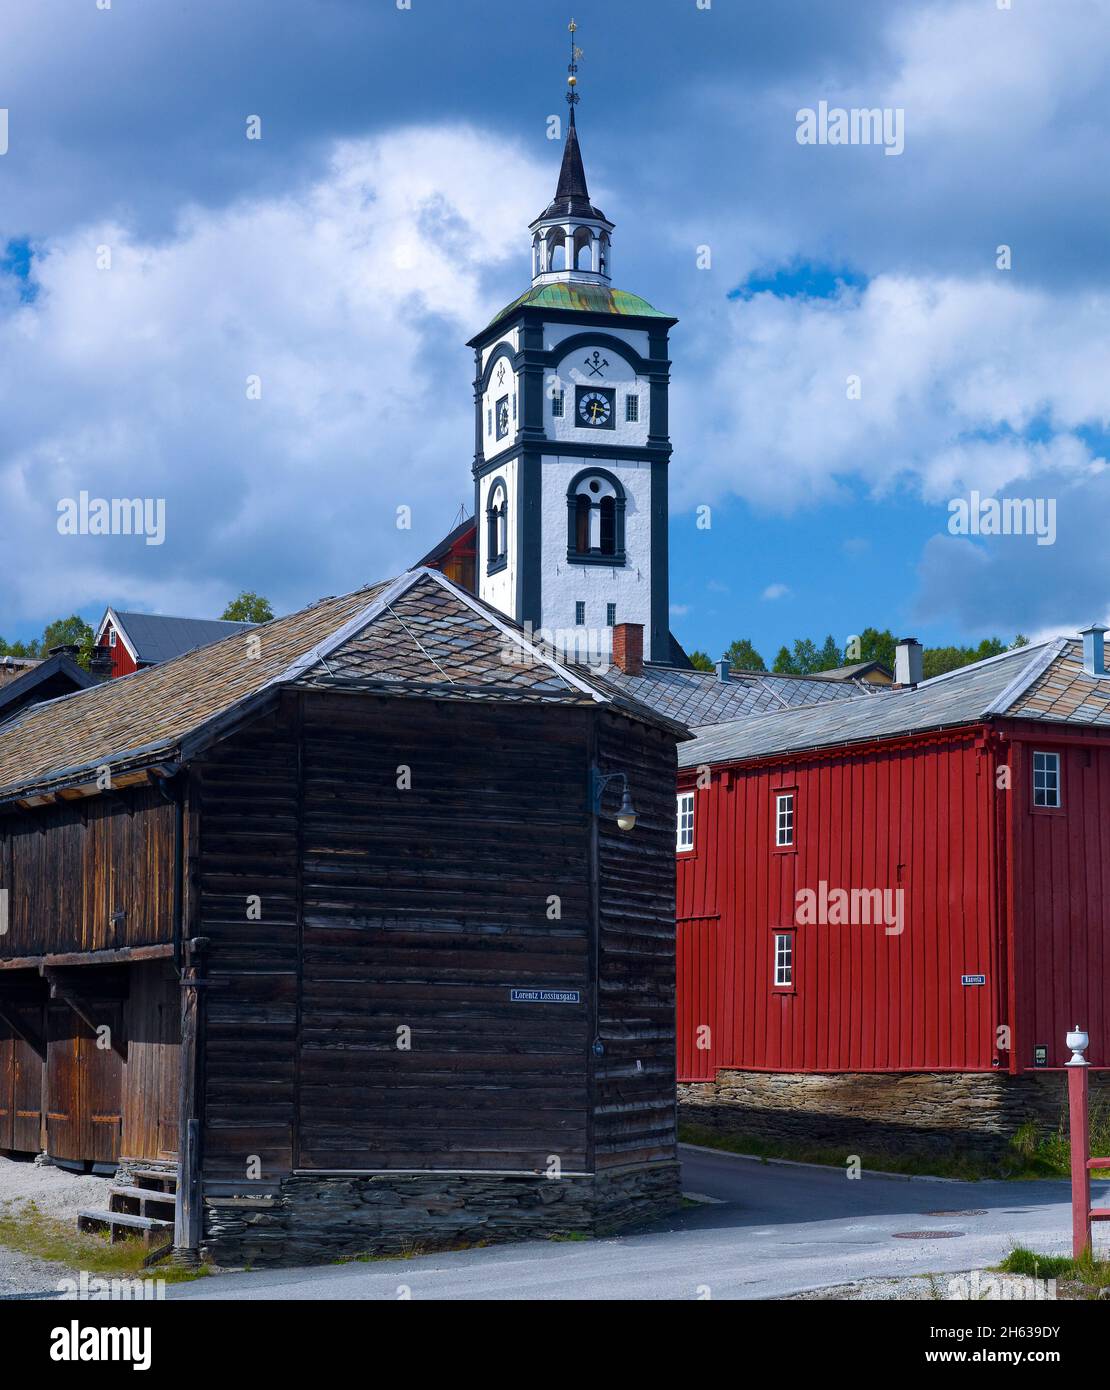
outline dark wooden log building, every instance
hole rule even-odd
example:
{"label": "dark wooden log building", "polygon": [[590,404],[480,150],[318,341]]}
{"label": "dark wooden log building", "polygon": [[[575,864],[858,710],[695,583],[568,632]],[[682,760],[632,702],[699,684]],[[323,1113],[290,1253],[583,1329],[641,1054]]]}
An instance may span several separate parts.
{"label": "dark wooden log building", "polygon": [[[512,625],[437,573],[416,569],[398,580],[337,598],[123,679],[27,710],[0,734],[0,881],[6,893],[6,930],[0,937],[0,1151],[46,1152],[59,1162],[162,1168],[177,1175],[176,1245],[225,1261],[276,1262],[436,1243],[606,1229],[669,1208],[678,1194],[675,1137],[673,808],[678,727],[586,672],[547,660]],[[598,777],[623,772],[638,817],[632,831],[618,828],[619,777],[597,794]]]}

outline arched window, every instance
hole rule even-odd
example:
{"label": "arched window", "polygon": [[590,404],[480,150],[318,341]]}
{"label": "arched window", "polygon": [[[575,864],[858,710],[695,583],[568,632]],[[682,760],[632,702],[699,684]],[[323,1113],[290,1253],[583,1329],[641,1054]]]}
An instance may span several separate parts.
{"label": "arched window", "polygon": [[547,235],[547,271],[554,271],[566,269],[566,233],[562,227],[552,227]]}
{"label": "arched window", "polygon": [[599,258],[599,269],[602,274],[606,275],[610,275],[610,241],[608,235],[603,232],[600,237]]}
{"label": "arched window", "polygon": [[624,524],[626,501],[624,489],[614,475],[603,469],[588,469],[575,476],[568,489],[568,562],[585,564],[625,565]]}
{"label": "arched window", "polygon": [[487,573],[492,573],[505,567],[507,563],[508,510],[507,503],[507,489],[503,479],[497,478],[491,486],[487,495],[486,519],[487,523]]}
{"label": "arched window", "polygon": [[575,269],[593,270],[593,234],[589,228],[580,226],[575,235],[574,245],[575,263]]}

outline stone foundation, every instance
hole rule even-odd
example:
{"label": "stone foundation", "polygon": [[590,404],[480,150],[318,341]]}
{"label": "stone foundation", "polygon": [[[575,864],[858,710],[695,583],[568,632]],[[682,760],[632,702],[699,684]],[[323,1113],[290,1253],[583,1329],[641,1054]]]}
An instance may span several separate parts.
{"label": "stone foundation", "polygon": [[[1066,1075],[1060,1070],[1025,1073],[1017,1076],[996,1072],[960,1073],[781,1073],[722,1070],[715,1081],[679,1085],[679,1123],[707,1128],[721,1135],[731,1134],[859,1152],[974,1154],[988,1157],[1001,1156],[1018,1128],[1032,1121],[1040,1133],[1055,1132],[1066,1120]],[[1110,1071],[1090,1074],[1091,1105],[1110,1105]]]}
{"label": "stone foundation", "polygon": [[221,1266],[266,1266],[330,1262],[344,1256],[383,1255],[583,1233],[596,1236],[665,1215],[677,1207],[680,1191],[678,1162],[662,1162],[552,1180],[536,1175],[438,1173],[414,1175],[386,1173],[362,1176],[293,1176],[280,1181],[268,1195],[259,1196],[256,1184],[249,1195],[205,1195],[203,1256]]}

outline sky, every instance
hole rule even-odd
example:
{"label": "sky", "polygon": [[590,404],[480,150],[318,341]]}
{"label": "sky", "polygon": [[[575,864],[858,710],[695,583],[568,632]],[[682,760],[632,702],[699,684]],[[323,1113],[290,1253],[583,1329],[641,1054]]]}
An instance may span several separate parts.
{"label": "sky", "polygon": [[[214,617],[241,588],[267,594],[278,613],[402,570],[421,556],[472,503],[472,357],[464,342],[528,285],[529,223],[551,198],[560,157],[547,118],[562,114],[570,10],[582,51],[578,124],[593,201],[614,221],[614,282],[681,320],[672,334],[671,626],[684,645],[713,653],[745,635],[770,659],[782,642],[883,626],[932,644],[1069,631],[1110,613],[1110,359],[1109,0],[568,0],[567,12],[519,0],[6,0],[0,93],[8,134],[0,165],[0,503],[6,516],[0,635],[37,636],[47,620],[76,611],[94,622],[106,607]],[[79,495],[165,499],[165,538],[58,534],[58,504]],[[951,535],[950,505],[973,494],[1052,503],[1054,537]],[[820,104],[901,112],[904,146],[799,143],[799,112]],[[397,507],[411,508],[411,531],[397,529]]]}

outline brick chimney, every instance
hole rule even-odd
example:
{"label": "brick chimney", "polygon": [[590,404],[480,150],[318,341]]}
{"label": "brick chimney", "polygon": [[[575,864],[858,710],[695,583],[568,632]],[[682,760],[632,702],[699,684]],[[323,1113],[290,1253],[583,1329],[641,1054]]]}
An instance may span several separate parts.
{"label": "brick chimney", "polygon": [[643,624],[621,623],[614,626],[612,641],[612,657],[614,665],[623,672],[631,676],[639,676],[643,674],[644,667],[643,648]]}
{"label": "brick chimney", "polygon": [[898,640],[896,644],[894,686],[900,688],[911,688],[920,683],[923,678],[923,647],[915,637],[907,637]]}

